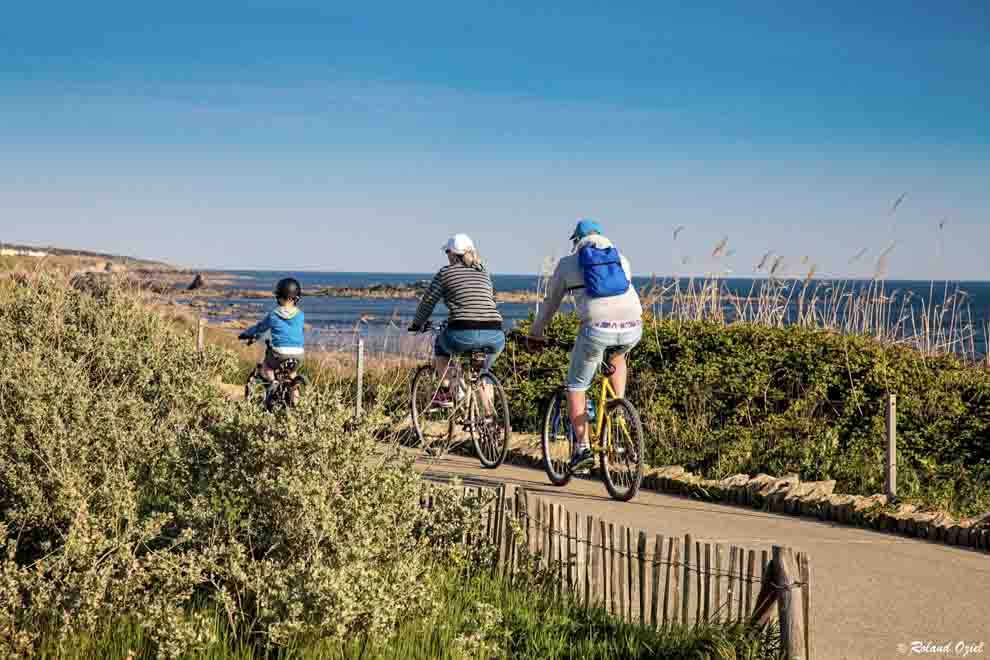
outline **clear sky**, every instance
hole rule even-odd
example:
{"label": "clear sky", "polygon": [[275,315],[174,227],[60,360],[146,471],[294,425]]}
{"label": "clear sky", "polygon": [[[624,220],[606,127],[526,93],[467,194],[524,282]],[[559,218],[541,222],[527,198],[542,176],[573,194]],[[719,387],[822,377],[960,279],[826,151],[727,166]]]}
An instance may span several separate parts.
{"label": "clear sky", "polygon": [[[496,272],[534,273],[545,256],[565,251],[570,227],[580,215],[599,219],[639,274],[752,273],[764,253],[773,250],[794,274],[869,275],[891,241],[890,276],[990,279],[990,2],[588,2],[376,2],[35,2],[6,5],[0,27],[0,240],[105,250],[199,267],[401,271],[433,271],[443,259],[438,247],[452,231],[471,234]],[[710,256],[723,237],[729,239],[721,259]]]}

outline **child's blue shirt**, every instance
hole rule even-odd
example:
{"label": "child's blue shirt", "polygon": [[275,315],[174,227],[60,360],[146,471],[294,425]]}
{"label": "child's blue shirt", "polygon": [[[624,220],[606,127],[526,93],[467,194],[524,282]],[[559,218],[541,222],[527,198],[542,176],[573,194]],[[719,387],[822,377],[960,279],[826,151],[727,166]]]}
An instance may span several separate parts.
{"label": "child's blue shirt", "polygon": [[252,336],[258,336],[267,331],[271,332],[273,350],[296,354],[301,353],[304,347],[304,312],[297,307],[289,309],[280,306],[274,309],[256,325],[248,329],[245,334]]}

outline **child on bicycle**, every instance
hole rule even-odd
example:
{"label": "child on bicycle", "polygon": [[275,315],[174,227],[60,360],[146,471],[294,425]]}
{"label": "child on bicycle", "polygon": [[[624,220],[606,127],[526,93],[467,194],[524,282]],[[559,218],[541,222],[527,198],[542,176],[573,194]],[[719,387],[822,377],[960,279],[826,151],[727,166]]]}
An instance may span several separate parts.
{"label": "child on bicycle", "polygon": [[447,328],[437,337],[434,347],[434,366],[443,386],[433,399],[436,405],[447,407],[452,405],[447,372],[451,356],[481,350],[489,355],[484,369],[489,370],[505,346],[502,317],[497,309],[491,277],[482,262],[470,237],[464,234],[455,234],[442,248],[448,259],[448,264],[436,274],[418,306],[410,331],[418,332],[423,330],[436,304],[442,300],[449,311]]}
{"label": "child on bicycle", "polygon": [[639,297],[634,287],[629,263],[603,234],[601,225],[586,219],[580,221],[571,235],[572,254],[560,260],[552,277],[546,297],[532,326],[529,342],[538,347],[544,344],[544,330],[558,309],[565,294],[569,292],[574,294],[576,310],[581,322],[572,354],[567,379],[567,395],[570,421],[575,437],[575,452],[570,464],[572,471],[580,471],[594,464],[594,456],[590,448],[586,394],[607,350],[614,372],[609,379],[617,397],[623,397],[627,378],[625,355],[642,339],[642,309]]}
{"label": "child on bicycle", "polygon": [[[260,371],[262,378],[270,384],[274,382],[276,370],[287,360],[301,362],[304,352],[304,313],[297,305],[302,293],[300,283],[295,278],[284,278],[277,283],[274,293],[278,306],[272,310],[258,323],[239,335],[240,340],[252,340],[269,331],[271,335],[271,347],[267,351]],[[295,377],[295,372],[290,376]]]}

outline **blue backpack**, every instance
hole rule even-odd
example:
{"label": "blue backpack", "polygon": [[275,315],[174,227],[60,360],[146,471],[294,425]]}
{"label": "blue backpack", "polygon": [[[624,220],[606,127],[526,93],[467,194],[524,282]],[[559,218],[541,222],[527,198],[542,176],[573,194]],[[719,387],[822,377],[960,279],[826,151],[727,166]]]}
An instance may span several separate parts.
{"label": "blue backpack", "polygon": [[628,290],[630,283],[622,266],[620,255],[615,247],[599,248],[590,245],[586,245],[580,249],[578,255],[587,295],[592,298],[598,298],[616,296],[624,293]]}

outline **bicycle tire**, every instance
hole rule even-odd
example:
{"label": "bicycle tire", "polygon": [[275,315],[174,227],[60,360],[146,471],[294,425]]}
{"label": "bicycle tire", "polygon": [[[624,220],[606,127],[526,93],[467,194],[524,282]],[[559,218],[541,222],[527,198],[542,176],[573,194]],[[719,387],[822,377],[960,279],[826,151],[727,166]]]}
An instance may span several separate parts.
{"label": "bicycle tire", "polygon": [[[573,452],[573,441],[568,412],[566,406],[566,392],[564,388],[559,388],[551,396],[548,402],[544,416],[543,430],[541,436],[541,444],[543,456],[544,469],[551,483],[559,487],[565,486],[573,479],[573,474],[569,468],[569,462]],[[554,449],[565,449],[563,458],[554,455]],[[562,447],[553,447],[563,441],[567,445]]]}
{"label": "bicycle tire", "polygon": [[[469,417],[471,421],[471,436],[476,454],[482,466],[487,469],[496,469],[503,463],[507,454],[511,437],[510,414],[507,400],[503,389],[497,378],[489,373],[482,373],[474,387],[474,392],[471,403],[472,409]],[[491,383],[495,401],[493,402],[494,412],[492,419],[501,418],[501,427],[495,427],[491,436],[492,440],[490,444],[483,441],[482,436],[488,433],[487,425],[479,421],[483,416],[479,414],[480,410],[479,396],[482,390],[482,386],[487,380]]]}
{"label": "bicycle tire", "polygon": [[264,406],[266,395],[267,385],[265,381],[259,376],[256,370],[251,372],[244,386],[244,399],[248,402],[257,405]]}
{"label": "bicycle tire", "polygon": [[[642,483],[643,475],[644,442],[642,425],[637,410],[627,399],[613,399],[607,403],[607,416],[602,435],[608,435],[603,441],[603,449],[600,460],[602,473],[602,479],[610,496],[617,501],[629,502],[638,492]],[[630,449],[635,452],[633,473],[628,481],[628,487],[623,492],[617,484],[610,467],[610,454],[617,457],[622,450],[628,458]],[[631,441],[632,447],[624,447],[621,451],[612,440],[612,420],[618,409],[622,410],[623,415],[628,419],[632,437]],[[630,461],[626,460],[627,466]]]}
{"label": "bicycle tire", "polygon": [[410,389],[412,422],[414,432],[420,446],[427,450],[438,451],[446,451],[446,445],[449,441],[453,419],[453,409],[442,409],[431,405],[440,381],[432,365],[422,365],[416,370]]}

